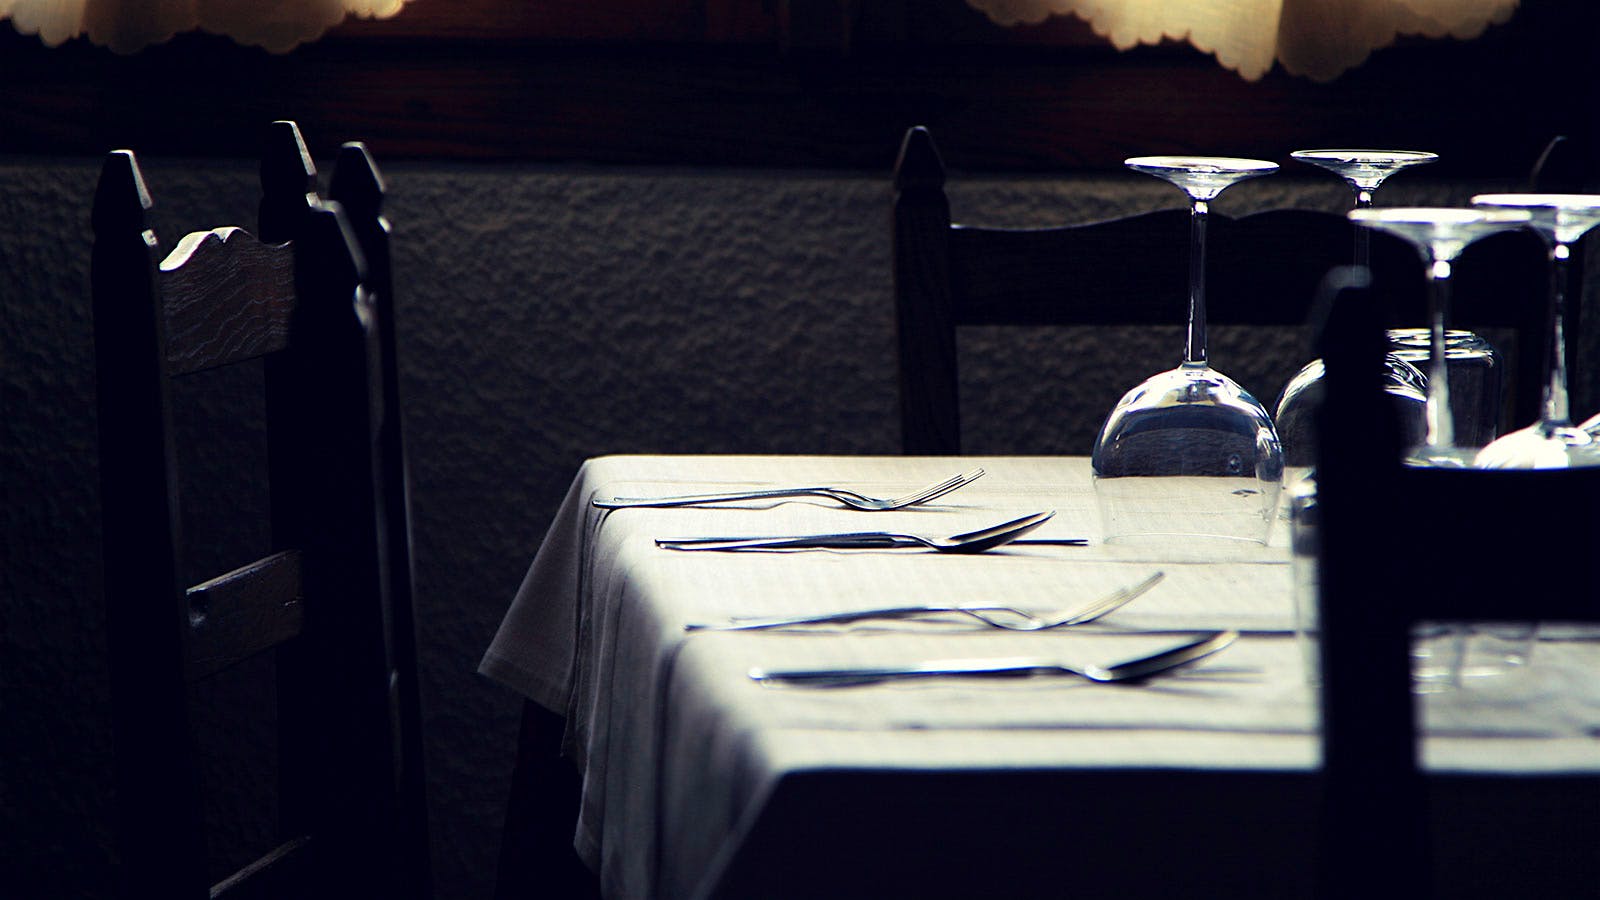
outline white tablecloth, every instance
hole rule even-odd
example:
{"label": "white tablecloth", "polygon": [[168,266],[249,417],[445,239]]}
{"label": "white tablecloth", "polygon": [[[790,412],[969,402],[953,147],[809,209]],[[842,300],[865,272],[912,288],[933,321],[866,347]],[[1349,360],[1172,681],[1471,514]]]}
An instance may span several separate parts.
{"label": "white tablecloth", "polygon": [[[613,897],[685,897],[712,894],[784,776],[819,771],[1160,770],[1307,773],[1316,769],[1315,708],[1293,627],[1289,557],[1279,538],[1270,546],[1107,545],[1100,542],[1086,459],[1068,458],[607,457],[585,463],[481,665],[481,672],[568,718],[567,748],[583,773],[585,790],[574,843]],[[1540,645],[1532,668],[1499,686],[1429,700],[1426,760],[1435,770],[1493,768],[1515,758],[1517,772],[1600,770],[1600,694],[1592,644]],[[1227,627],[1245,631],[1234,647],[1186,674],[1140,687],[1096,685],[1068,677],[982,682],[942,680],[841,690],[762,686],[746,677],[750,667],[904,662],[924,658],[1047,655],[1075,661],[1110,662],[1177,640],[1188,631]],[[930,602],[990,603],[1067,610],[1159,570],[1167,577],[1146,595],[1093,627],[1036,634],[999,633],[959,622],[862,623],[844,628],[775,632],[684,632],[684,624],[747,616]],[[1014,546],[971,557],[898,550],[759,553],[678,552],[656,548],[655,538],[885,529],[947,536],[1045,508],[1058,515],[1032,537],[1087,537],[1091,546]],[[890,497],[976,465],[988,471],[981,480],[924,508],[865,514],[822,500],[755,503],[738,508],[596,510],[590,498],[718,491],[745,485],[835,484]]]}

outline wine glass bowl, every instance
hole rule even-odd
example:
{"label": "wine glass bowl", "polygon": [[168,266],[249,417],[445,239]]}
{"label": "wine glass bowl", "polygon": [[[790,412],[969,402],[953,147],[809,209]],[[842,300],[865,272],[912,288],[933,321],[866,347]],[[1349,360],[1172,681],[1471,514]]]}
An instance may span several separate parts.
{"label": "wine glass bowl", "polygon": [[[1314,467],[1318,443],[1316,422],[1325,391],[1323,361],[1318,359],[1307,364],[1286,383],[1275,409],[1273,420],[1283,446],[1285,467],[1292,470],[1306,470]],[[1423,441],[1426,433],[1426,376],[1410,361],[1394,352],[1384,356],[1383,390],[1393,406],[1404,446],[1412,446]]]}
{"label": "wine glass bowl", "polygon": [[1262,543],[1268,540],[1282,481],[1282,451],[1269,414],[1259,402],[1233,380],[1209,366],[1206,347],[1205,257],[1208,204],[1225,188],[1241,180],[1277,171],[1276,163],[1239,158],[1157,156],[1128,158],[1128,168],[1165,179],[1186,192],[1191,210],[1188,323],[1182,360],[1177,367],[1154,375],[1126,393],[1109,414],[1095,442],[1092,457],[1095,490],[1106,540],[1114,542],[1169,535]]}
{"label": "wine glass bowl", "polygon": [[1546,346],[1546,374],[1540,420],[1494,441],[1476,455],[1475,464],[1488,468],[1563,468],[1575,466],[1600,465],[1600,441],[1584,427],[1572,426],[1568,403],[1564,334],[1565,298],[1574,285],[1568,266],[1571,245],[1600,222],[1600,195],[1541,193],[1502,193],[1473,196],[1473,204],[1480,209],[1525,211],[1531,217],[1527,225],[1541,237],[1550,251],[1550,285],[1548,295],[1548,336]]}
{"label": "wine glass bowl", "polygon": [[1266,543],[1283,475],[1282,454],[1272,420],[1260,403],[1229,377],[1206,366],[1181,365],[1151,377],[1124,395],[1110,414],[1096,442],[1091,460],[1106,540],[1123,542],[1156,535],[1178,535]]}

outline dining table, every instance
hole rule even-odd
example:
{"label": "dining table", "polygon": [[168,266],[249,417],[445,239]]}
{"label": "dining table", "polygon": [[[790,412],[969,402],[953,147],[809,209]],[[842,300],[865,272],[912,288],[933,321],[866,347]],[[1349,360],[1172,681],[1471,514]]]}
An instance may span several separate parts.
{"label": "dining table", "polygon": [[[609,898],[918,897],[1303,897],[1314,890],[1321,805],[1315,642],[1297,628],[1294,597],[1306,560],[1295,561],[1283,520],[1265,545],[1177,536],[1104,542],[1089,458],[1069,456],[997,457],[642,455],[593,457],[582,464],[480,664],[480,673],[565,720],[561,748],[582,777],[572,844]],[[1420,696],[1434,869],[1440,896],[1575,896],[1600,890],[1600,642],[1589,632],[1547,627],[1525,666],[1503,675]],[[759,671],[1030,658],[1101,667],[1224,629],[1239,633],[1227,648],[1185,667],[1132,683],[1100,683],[1064,672],[1011,677],[933,677],[826,686],[757,680]],[[1055,515],[1020,540],[976,554],[946,553],[923,546],[866,546],[841,549],[679,550],[657,544],[668,539],[881,531],[950,537],[1039,511]],[[1092,623],[1026,632],[998,629],[965,614],[934,614],[751,630],[723,628],[748,617],[819,614],[915,604],[1009,606],[1041,613],[1069,611],[1153,578],[1137,598]],[[983,476],[930,502],[890,511],[860,511],[819,496],[609,510],[594,501],[825,484],[888,498],[978,467]]]}

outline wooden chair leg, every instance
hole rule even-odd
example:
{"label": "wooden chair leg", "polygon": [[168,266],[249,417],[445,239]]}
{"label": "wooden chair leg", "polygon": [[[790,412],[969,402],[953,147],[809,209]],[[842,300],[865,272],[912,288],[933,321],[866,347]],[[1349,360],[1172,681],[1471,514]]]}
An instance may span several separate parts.
{"label": "wooden chair leg", "polygon": [[560,755],[564,718],[530,701],[524,703],[515,765],[502,840],[497,877],[496,900],[533,900],[537,898],[558,898],[562,900],[597,900],[600,896],[597,877],[581,862],[571,844],[581,796],[581,778],[571,763]]}

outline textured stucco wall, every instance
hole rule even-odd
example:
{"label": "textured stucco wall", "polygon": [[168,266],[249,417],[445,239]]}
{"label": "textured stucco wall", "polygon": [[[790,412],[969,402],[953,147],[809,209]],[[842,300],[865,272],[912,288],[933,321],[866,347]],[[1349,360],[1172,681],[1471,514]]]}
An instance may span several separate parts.
{"label": "textured stucco wall", "polygon": [[[439,896],[488,897],[514,741],[518,699],[473,672],[578,464],[588,455],[623,452],[891,453],[898,449],[886,173],[728,172],[397,165],[386,168],[395,231],[399,345],[414,494],[417,595]],[[4,601],[0,607],[1,823],[7,842],[0,884],[29,896],[28,879],[50,874],[52,897],[103,894],[108,870],[109,777],[99,596],[93,376],[87,291],[88,213],[97,160],[0,160],[0,387],[5,536]],[[973,452],[1085,453],[1104,413],[1126,387],[1176,361],[1181,339],[1176,318],[1170,331],[1075,330],[1023,333],[997,329],[963,335],[968,448]],[[953,177],[952,206],[958,220],[1022,225],[1081,220],[1181,204],[1177,191],[1151,179],[1122,175],[1046,178]],[[145,159],[158,233],[168,245],[190,228],[254,221],[254,167]],[[248,369],[184,398],[186,427],[209,438],[184,489],[203,507],[263,503],[258,486],[211,480],[208,461],[261,449],[252,428],[209,434],[215,398],[253,389]],[[1301,360],[1301,338],[1291,331],[1214,329],[1212,359],[1269,403]],[[1225,213],[1297,204],[1342,210],[1349,197],[1327,178],[1282,176],[1239,185],[1215,205]],[[1458,202],[1487,185],[1445,186],[1417,177],[1386,189],[1388,202]],[[203,511],[190,521],[193,549],[226,562],[258,536],[217,533]],[[217,712],[206,742],[225,744],[245,725]],[[223,692],[251,696],[265,680],[248,672]],[[248,747],[226,773],[255,765]]]}

